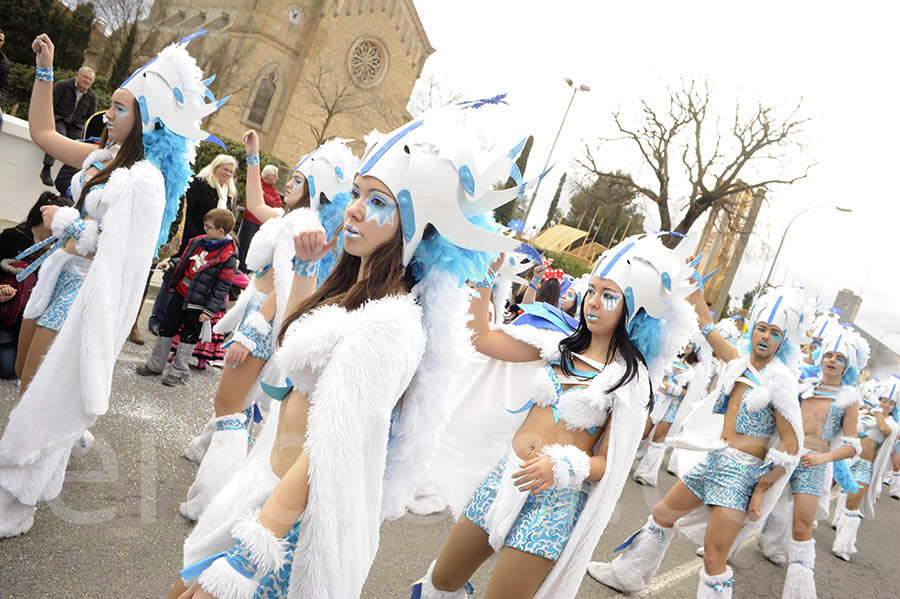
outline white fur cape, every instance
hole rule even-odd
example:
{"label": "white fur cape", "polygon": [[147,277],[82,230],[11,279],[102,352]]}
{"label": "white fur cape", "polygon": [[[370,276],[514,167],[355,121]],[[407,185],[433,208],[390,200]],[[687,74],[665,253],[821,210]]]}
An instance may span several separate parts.
{"label": "white fur cape", "polygon": [[[161,172],[146,159],[130,167],[115,169],[104,189],[91,192],[86,203],[88,214],[103,224],[95,256],[82,286],[61,329],[28,388],[11,414],[0,444],[0,485],[26,506],[55,497],[60,491],[72,443],[107,410],[115,361],[135,320],[157,241],[164,208],[164,182]],[[96,151],[87,158],[86,165],[100,156]]]}
{"label": "white fur cape", "polygon": [[[288,599],[347,599],[358,597],[378,548],[382,491],[391,413],[415,373],[424,352],[425,335],[421,322],[421,310],[411,295],[378,299],[350,312],[336,306],[322,306],[290,326],[285,341],[272,361],[283,376],[290,377],[299,391],[309,394],[310,406],[304,450],[310,458],[308,504],[300,519],[300,534],[294,556]],[[271,473],[270,454],[278,423],[278,410],[271,411],[263,431],[241,470],[231,479],[201,517],[196,528],[185,544],[185,566],[230,546],[232,540],[220,531],[245,513],[247,496],[260,494],[254,490]]]}
{"label": "white fur cape", "polygon": [[[796,374],[777,358],[773,358],[759,373],[761,386],[750,390],[743,399],[750,412],[756,412],[770,405],[790,424],[797,438],[798,446],[803,447],[803,435],[802,418],[798,397],[798,384]],[[721,429],[709,430],[707,414],[712,412],[713,406],[720,394],[730,394],[738,378],[743,375],[749,364],[749,355],[743,355],[727,363],[714,391],[686,417],[681,433],[671,441],[672,447],[708,451],[723,448],[727,445],[721,439]],[[778,479],[766,493],[762,508],[762,516],[756,523],[747,519],[732,546],[731,555],[752,532],[765,521],[780,496],[792,473],[792,468]],[[679,520],[676,524],[683,534],[699,545],[703,544],[710,511],[708,506],[701,506]],[[777,431],[769,441],[769,449],[775,448],[781,443]]]}
{"label": "white fur cape", "polygon": [[890,471],[892,466],[892,457],[893,447],[900,436],[900,425],[888,414],[885,419],[891,430],[891,434],[886,436],[877,453],[873,466],[872,477],[860,507],[861,512],[864,518],[875,519],[875,505],[883,489],[882,482],[886,473]]}

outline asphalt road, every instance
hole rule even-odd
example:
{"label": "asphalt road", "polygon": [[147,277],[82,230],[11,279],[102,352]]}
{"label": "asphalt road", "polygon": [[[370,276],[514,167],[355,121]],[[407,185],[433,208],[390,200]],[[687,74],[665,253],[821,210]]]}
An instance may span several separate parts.
{"label": "asphalt road", "polygon": [[[191,525],[176,512],[195,474],[195,466],[180,456],[182,448],[208,419],[219,371],[213,368],[195,373],[188,385],[172,390],[160,385],[157,379],[138,378],[133,369],[149,355],[149,345],[140,347],[127,343],[115,370],[110,410],[92,429],[98,443],[88,455],[71,461],[61,496],[41,507],[29,534],[0,542],[0,597],[29,598],[162,598],[175,581],[181,562],[181,547]],[[821,599],[856,597],[900,598],[900,582],[896,576],[900,546],[900,503],[884,494],[877,507],[877,521],[863,521],[853,563],[845,563],[829,553],[834,534],[824,521],[816,531],[818,592]],[[380,549],[362,595],[363,599],[407,598],[409,585],[420,577],[436,554],[453,523],[446,513],[425,517],[410,515],[382,526]],[[660,491],[628,483],[611,522],[595,552],[594,560],[610,560],[614,548],[644,522],[650,509],[675,479],[663,472]],[[691,543],[681,537],[674,542],[653,582],[638,597],[694,598],[701,561]],[[785,569],[769,564],[751,544],[734,557],[735,598],[781,597]],[[5,425],[16,395],[14,382],[0,380],[0,425]],[[578,599],[617,597],[615,593],[586,576]],[[477,590],[484,589],[491,570],[491,560],[472,579]]]}

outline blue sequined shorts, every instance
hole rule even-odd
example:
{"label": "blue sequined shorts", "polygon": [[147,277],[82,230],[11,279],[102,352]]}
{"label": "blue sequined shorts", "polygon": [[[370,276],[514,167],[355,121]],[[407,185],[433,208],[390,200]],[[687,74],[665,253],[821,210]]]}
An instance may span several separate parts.
{"label": "blue sequined shorts", "polygon": [[36,325],[58,332],[61,328],[65,321],[69,310],[74,302],[84,281],[84,276],[74,272],[63,270],[59,275],[47,307],[44,311],[35,321]]}
{"label": "blue sequined shorts", "polygon": [[259,312],[267,297],[264,293],[256,292],[248,303],[245,315],[238,329],[238,331],[256,344],[255,348],[248,354],[254,357],[267,360],[271,357],[272,351],[272,333],[271,329],[266,335],[262,335],[257,331],[251,327],[245,325],[248,318],[255,312]]}
{"label": "blue sequined shorts", "polygon": [[849,468],[856,482],[860,484],[870,485],[873,472],[873,463],[860,458]]}
{"label": "blue sequined shorts", "polygon": [[[812,467],[797,466],[791,475],[790,482],[792,494],[805,494],[817,496],[822,495],[827,464],[820,464]],[[808,452],[816,454],[819,452]]]}
{"label": "blue sequined shorts", "polygon": [[669,405],[664,415],[660,422],[673,423],[681,403],[682,399],[671,398]]}
{"label": "blue sequined shorts", "polygon": [[751,497],[757,483],[764,473],[771,469],[761,459],[732,448],[729,447],[707,453],[702,461],[686,473],[681,480],[705,505],[720,506],[746,512]]}
{"label": "blue sequined shorts", "polygon": [[[586,503],[588,495],[583,489],[549,489],[537,495],[529,494],[523,507],[512,526],[503,545],[554,561],[558,560]],[[486,518],[499,489],[507,461],[504,457],[475,491],[468,501],[463,512],[466,518],[489,533]]]}

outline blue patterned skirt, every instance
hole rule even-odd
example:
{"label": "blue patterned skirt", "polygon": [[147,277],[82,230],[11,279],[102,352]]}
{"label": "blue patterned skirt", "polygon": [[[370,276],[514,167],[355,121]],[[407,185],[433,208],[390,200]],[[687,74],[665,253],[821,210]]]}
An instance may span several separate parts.
{"label": "blue patterned skirt", "polygon": [[700,463],[695,466],[682,477],[682,481],[705,505],[720,506],[746,512],[751,497],[757,483],[764,473],[770,468],[759,458],[732,448],[726,448],[709,452]]}
{"label": "blue patterned skirt", "polygon": [[854,479],[857,483],[862,484],[869,485],[871,482],[873,471],[873,463],[864,459],[860,458],[849,468],[854,477]]}
{"label": "blue patterned skirt", "polygon": [[669,405],[664,415],[660,422],[673,423],[681,403],[683,399],[679,398],[671,398]]}
{"label": "blue patterned skirt", "polygon": [[[793,472],[790,481],[792,494],[805,494],[817,496],[822,495],[827,464],[821,464],[811,467],[805,467],[799,464]],[[813,454],[818,454],[818,452],[806,452]]]}
{"label": "blue patterned skirt", "polygon": [[58,332],[65,321],[69,310],[74,302],[85,279],[80,273],[63,270],[57,280],[50,300],[46,309],[35,321],[36,325]]}
{"label": "blue patterned skirt", "polygon": [[[537,495],[528,494],[525,504],[511,528],[503,545],[554,561],[558,560],[586,503],[589,494],[583,489],[549,489]],[[502,458],[497,465],[478,487],[468,501],[463,512],[466,518],[490,534],[486,521],[489,512],[500,487],[501,481],[507,462],[507,458]]]}

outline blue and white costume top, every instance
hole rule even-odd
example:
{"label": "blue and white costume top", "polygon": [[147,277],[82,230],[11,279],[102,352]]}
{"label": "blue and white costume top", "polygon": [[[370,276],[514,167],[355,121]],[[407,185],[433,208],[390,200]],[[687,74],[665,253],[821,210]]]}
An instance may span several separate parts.
{"label": "blue and white costume top", "polygon": [[[738,377],[735,382],[741,382],[747,385],[741,399],[741,403],[736,416],[735,429],[736,433],[758,438],[771,438],[776,432],[775,408],[770,404],[764,405],[753,411],[749,408],[748,395],[762,384],[758,373],[749,363],[747,368],[742,376]],[[726,392],[721,389],[713,407],[713,414],[725,414],[729,404],[731,389]]]}
{"label": "blue and white costume top", "polygon": [[[866,437],[877,444],[878,449],[874,461],[870,462],[862,458],[854,465],[857,473],[861,473],[874,482],[868,486],[860,510],[864,518],[874,518],[875,506],[884,485],[880,484],[886,474],[891,470],[893,449],[900,436],[900,424],[889,415],[885,416],[885,422],[890,430],[890,434],[886,435],[878,428],[875,416],[860,412],[858,424],[858,434],[859,438]],[[871,476],[868,476],[869,463],[872,467]]]}
{"label": "blue and white costume top", "polygon": [[665,392],[655,388],[654,393],[655,400],[651,418],[654,423],[662,421],[672,423],[683,399],[687,388],[693,379],[695,373],[694,368],[683,363],[676,361],[666,370],[662,383],[669,385]]}

